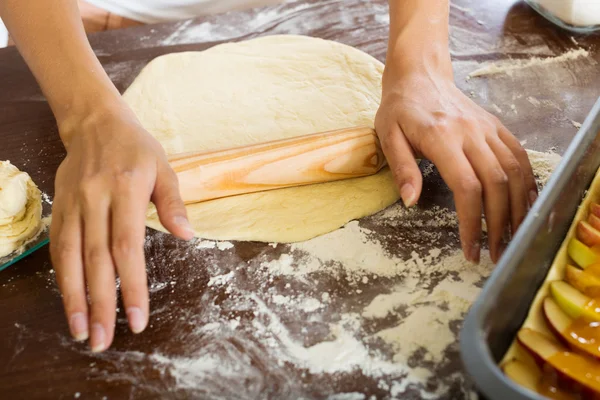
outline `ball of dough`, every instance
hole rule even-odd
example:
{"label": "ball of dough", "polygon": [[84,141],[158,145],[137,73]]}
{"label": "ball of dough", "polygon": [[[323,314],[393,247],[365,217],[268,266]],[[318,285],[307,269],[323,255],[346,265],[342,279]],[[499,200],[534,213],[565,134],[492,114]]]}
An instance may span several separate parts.
{"label": "ball of dough", "polygon": [[28,174],[20,171],[8,161],[0,161],[0,258],[17,250],[40,232],[42,225],[41,219],[42,215],[41,193]]}

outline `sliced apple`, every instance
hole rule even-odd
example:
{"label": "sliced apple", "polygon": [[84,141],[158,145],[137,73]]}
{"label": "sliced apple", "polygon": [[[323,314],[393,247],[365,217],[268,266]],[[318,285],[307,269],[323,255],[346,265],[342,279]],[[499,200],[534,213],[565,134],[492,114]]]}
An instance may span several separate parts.
{"label": "sliced apple", "polygon": [[568,247],[568,253],[571,258],[577,263],[577,265],[584,269],[593,264],[600,262],[600,254],[589,247],[577,239],[574,238],[570,240]]}
{"label": "sliced apple", "polygon": [[592,203],[590,206],[590,213],[596,216],[600,217],[600,204],[596,203]]}
{"label": "sliced apple", "polygon": [[572,393],[558,386],[557,382],[553,381],[556,379],[556,372],[551,376],[543,372],[536,364],[529,364],[515,359],[507,362],[502,365],[502,369],[506,376],[521,386],[546,397],[550,399],[561,400],[573,400],[574,397]]}
{"label": "sliced apple", "polygon": [[511,379],[518,384],[535,392],[537,391],[538,385],[542,379],[542,371],[535,365],[529,365],[517,360],[511,360],[504,364],[502,367],[503,372]]}
{"label": "sliced apple", "polygon": [[580,221],[577,226],[577,238],[584,244],[589,247],[591,247],[600,244],[600,232],[592,226],[592,225],[585,221]]}
{"label": "sliced apple", "polygon": [[585,295],[564,281],[555,281],[550,284],[550,291],[553,298],[563,311],[570,317],[574,319],[582,317],[592,321],[600,321],[600,314],[594,306],[591,298]]}
{"label": "sliced apple", "polygon": [[[571,346],[584,352],[596,358],[600,358],[600,350],[597,344],[595,336],[597,335],[596,328],[586,326],[581,332],[579,329],[572,330],[573,326],[574,320],[567,315],[556,303],[552,298],[548,297],[544,300],[543,307],[544,314],[549,324],[558,336]],[[575,326],[580,326],[576,322]]]}
{"label": "sliced apple", "polygon": [[592,214],[589,214],[587,220],[587,221],[591,226],[597,230],[600,230],[600,217],[596,215]]}
{"label": "sliced apple", "polygon": [[598,264],[594,264],[586,269],[585,271],[572,265],[567,265],[565,272],[565,278],[568,283],[576,289],[591,298],[600,298],[600,277],[592,273],[591,274],[591,269],[595,269]]}
{"label": "sliced apple", "polygon": [[600,279],[600,264],[598,263],[594,263],[596,264],[589,265],[585,270],[587,274],[594,276]]}
{"label": "sliced apple", "polygon": [[530,351],[550,365],[561,374],[600,394],[600,364],[593,360],[577,353],[569,352],[566,348],[549,338],[545,335],[528,328],[524,328],[519,331],[517,336],[520,343]]}

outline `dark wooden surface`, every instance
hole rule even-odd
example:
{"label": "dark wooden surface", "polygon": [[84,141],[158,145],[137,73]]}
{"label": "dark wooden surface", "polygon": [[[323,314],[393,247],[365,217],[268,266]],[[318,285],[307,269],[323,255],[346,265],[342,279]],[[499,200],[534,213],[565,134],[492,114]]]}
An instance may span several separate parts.
{"label": "dark wooden surface", "polygon": [[[150,283],[154,288],[151,298],[153,312],[149,329],[139,337],[128,333],[121,311],[113,350],[102,356],[90,354],[84,346],[70,341],[46,248],[0,274],[0,399],[67,398],[202,398],[206,397],[241,398],[324,398],[334,393],[351,392],[384,398],[392,396],[374,379],[356,372],[334,376],[307,373],[293,366],[278,369],[261,358],[261,341],[248,339],[255,347],[243,349],[253,369],[240,381],[219,385],[211,381],[200,381],[196,387],[182,385],[170,368],[157,368],[150,358],[157,352],[171,357],[195,355],[201,349],[218,352],[227,343],[235,347],[234,340],[200,338],[193,334],[196,326],[211,321],[203,295],[212,294],[225,305],[229,293],[208,288],[209,277],[229,271],[242,261],[248,265],[248,273],[235,273],[236,284],[250,294],[288,283],[303,291],[313,289],[282,278],[268,284],[251,275],[258,259],[277,257],[290,249],[283,245],[275,249],[261,243],[238,243],[228,252],[190,251],[180,242],[150,231],[146,246]],[[600,92],[598,36],[576,36],[552,26],[521,2],[492,0],[482,1],[460,0],[451,7],[451,46],[457,84],[475,101],[499,117],[530,149],[563,151],[576,131],[573,122],[582,122]],[[356,47],[384,61],[388,23],[386,1],[348,1],[316,0],[253,11],[93,35],[90,42],[118,89],[124,90],[147,62],[158,55],[176,51],[201,50],[218,43],[278,33],[304,34],[339,41]],[[29,174],[45,193],[52,197],[54,172],[65,155],[50,110],[23,61],[14,49],[1,49],[0,54],[0,160],[8,159]],[[402,398],[419,398],[424,391],[438,398],[467,399],[472,387],[463,377],[456,347],[449,349],[442,366],[428,366],[433,376],[423,388],[405,388]],[[589,50],[592,56],[571,62],[504,75],[466,80],[468,73],[491,61],[554,57],[578,46]],[[451,206],[450,194],[435,173],[426,177],[422,210]],[[356,298],[344,297],[344,284],[327,278],[319,283],[332,293],[339,293],[341,307],[351,307]],[[420,231],[399,233],[388,245],[395,248],[419,239]],[[290,331],[298,333],[304,324],[295,314],[280,316]],[[447,228],[448,243],[457,249],[456,226]],[[243,321],[251,321],[250,310],[229,310]],[[372,299],[382,287],[374,285],[363,289]],[[315,343],[315,334],[304,343]],[[443,382],[444,392],[435,392]],[[362,225],[374,224],[367,218]]]}

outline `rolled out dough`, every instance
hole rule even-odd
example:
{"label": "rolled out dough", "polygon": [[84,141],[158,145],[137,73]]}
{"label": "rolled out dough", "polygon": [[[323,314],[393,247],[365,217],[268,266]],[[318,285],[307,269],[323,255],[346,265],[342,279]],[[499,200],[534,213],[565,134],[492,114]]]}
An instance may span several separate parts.
{"label": "rolled out dough", "polygon": [[42,225],[41,220],[42,209],[41,204],[41,193],[28,174],[20,171],[8,161],[0,161],[0,257],[3,257],[15,251],[39,233]]}
{"label": "rolled out dough", "polygon": [[[373,126],[374,117],[380,101],[382,64],[363,52],[339,43],[301,36],[278,35],[236,43],[219,45],[205,51],[172,54],[159,57],[147,65],[123,96],[146,129],[160,141],[168,154],[191,151],[219,149],[360,125]],[[387,168],[376,175],[349,180],[237,196],[189,205],[188,213],[197,236],[210,239],[223,239],[292,242],[304,240],[335,230],[349,221],[374,213],[393,203],[399,198],[390,172]],[[148,226],[164,231],[152,206],[147,219]]]}

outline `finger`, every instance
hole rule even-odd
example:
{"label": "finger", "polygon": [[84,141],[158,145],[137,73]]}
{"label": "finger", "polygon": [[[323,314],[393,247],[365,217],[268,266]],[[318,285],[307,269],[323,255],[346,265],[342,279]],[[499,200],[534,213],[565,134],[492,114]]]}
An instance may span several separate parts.
{"label": "finger", "polygon": [[152,197],[152,202],[155,204],[160,221],[168,231],[182,239],[188,240],[194,237],[194,231],[187,218],[187,212],[179,191],[179,185],[177,177],[171,168],[167,165],[163,165],[158,167],[157,178]]}
{"label": "finger", "polygon": [[145,234],[145,213],[149,196],[140,196],[144,189],[136,186],[133,181],[122,181],[119,188],[118,195],[114,197],[111,213],[112,223],[111,247],[113,259],[121,282],[121,292],[130,328],[135,334],[143,331],[147,325],[149,312],[145,259],[143,249]]}
{"label": "finger", "polygon": [[381,142],[382,148],[394,177],[396,183],[400,191],[401,197],[406,207],[410,207],[416,204],[420,196],[422,189],[422,176],[415,159],[414,153],[411,146],[398,125],[394,124],[388,133],[381,136]]}
{"label": "finger", "polygon": [[510,209],[509,196],[508,178],[499,162],[486,142],[472,141],[465,143],[465,153],[483,187],[483,195],[485,215],[488,232],[488,239],[492,261],[496,263],[504,249],[504,234],[509,222]]}
{"label": "finger", "polygon": [[512,152],[520,164],[525,185],[528,191],[528,200],[530,205],[533,205],[538,196],[538,189],[532,166],[527,153],[515,136],[510,133],[510,131],[500,123],[498,127],[498,131],[499,137],[503,142]]}
{"label": "finger", "polygon": [[453,193],[459,222],[459,230],[463,252],[468,261],[478,263],[480,259],[481,237],[482,197],[482,186],[471,164],[460,147],[441,146],[429,146],[423,154],[434,163],[440,172],[440,174]]}
{"label": "finger", "polygon": [[109,200],[107,195],[103,194],[102,187],[96,184],[88,184],[84,190],[84,208],[83,212],[84,234],[84,255],[85,271],[88,283],[91,313],[90,320],[90,345],[93,352],[99,352],[107,349],[112,341],[116,316],[116,294],[114,266],[109,247]]}
{"label": "finger", "polygon": [[488,145],[496,156],[501,166],[508,178],[508,183],[510,203],[510,214],[511,232],[514,235],[525,217],[529,207],[528,192],[520,164],[511,150],[496,136],[491,135],[487,140]]}
{"label": "finger", "polygon": [[[50,229],[50,253],[56,276],[57,283],[61,292],[66,315],[71,335],[78,341],[86,340],[89,336],[88,319],[88,309],[82,255],[82,230],[79,209],[71,209],[67,215],[59,211],[53,211],[53,217]],[[56,199],[54,204],[60,204],[60,199]]]}

